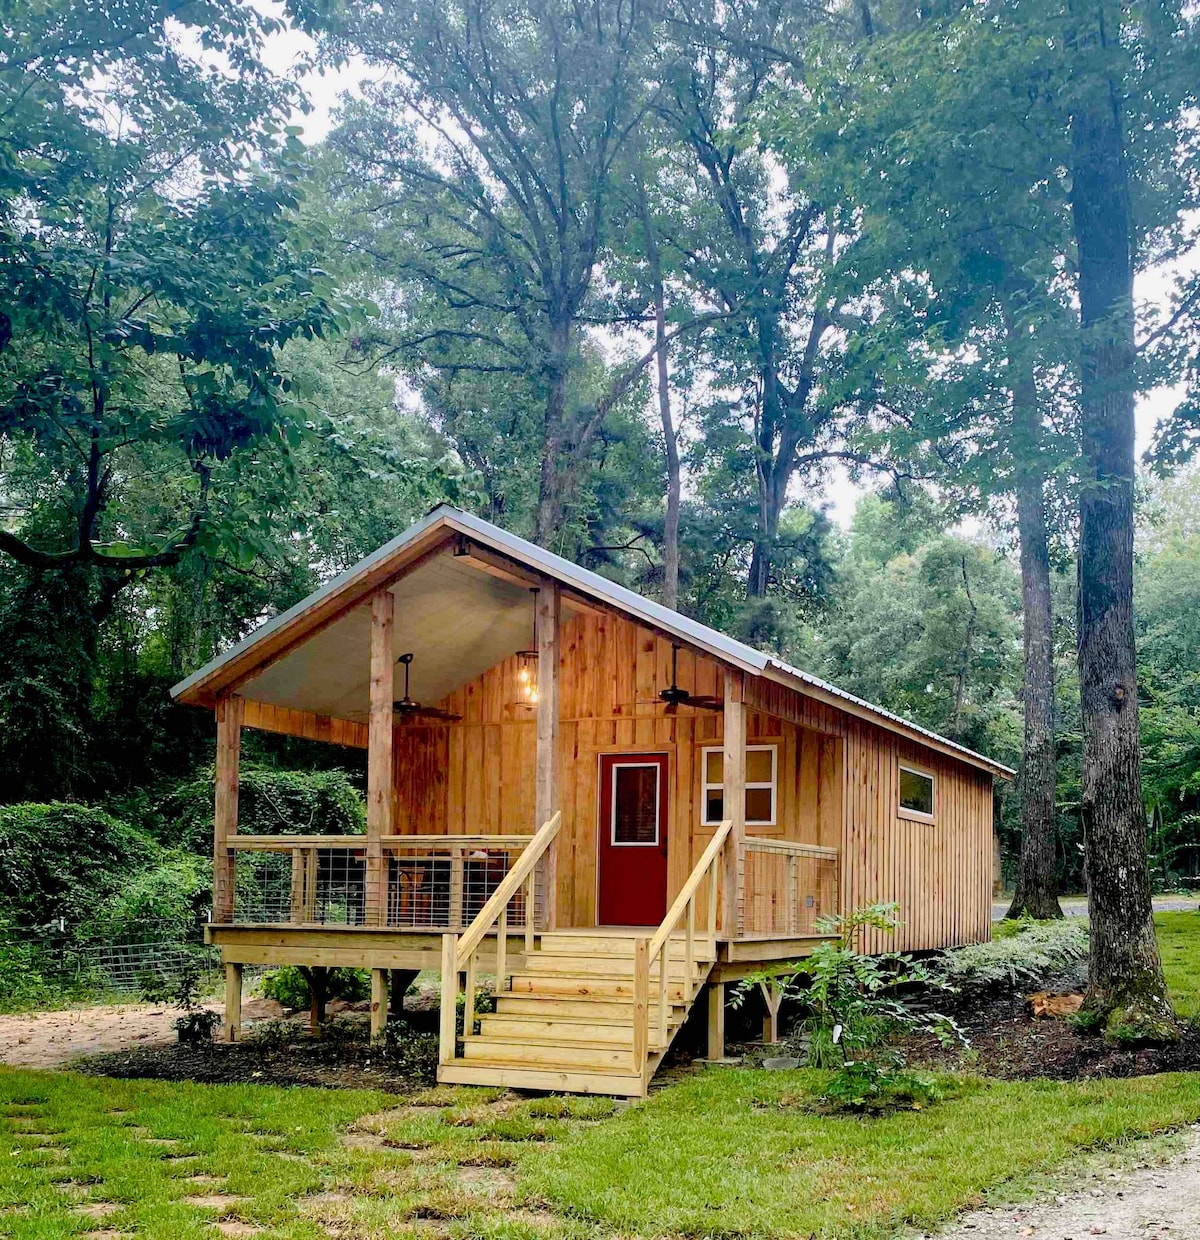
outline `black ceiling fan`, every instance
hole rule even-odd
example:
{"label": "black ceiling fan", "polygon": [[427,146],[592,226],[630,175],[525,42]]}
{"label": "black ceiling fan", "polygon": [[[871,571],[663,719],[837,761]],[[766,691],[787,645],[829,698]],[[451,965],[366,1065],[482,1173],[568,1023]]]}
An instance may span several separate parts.
{"label": "black ceiling fan", "polygon": [[462,716],[434,707],[427,707],[412,699],[410,695],[410,669],[413,659],[413,653],[409,652],[399,656],[397,662],[404,666],[404,692],[401,699],[394,701],[393,706],[395,714],[400,720],[426,720],[452,722],[460,720]]}
{"label": "black ceiling fan", "polygon": [[656,699],[666,703],[666,713],[674,714],[680,705],[712,710],[723,710],[723,699],[712,695],[697,695],[679,686],[677,682],[677,658],[680,646],[672,645],[672,682],[669,687],[659,692]]}

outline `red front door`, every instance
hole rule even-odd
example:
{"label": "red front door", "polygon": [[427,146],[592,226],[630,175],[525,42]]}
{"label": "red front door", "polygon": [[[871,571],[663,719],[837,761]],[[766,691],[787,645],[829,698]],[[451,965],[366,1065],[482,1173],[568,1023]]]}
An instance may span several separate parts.
{"label": "red front door", "polygon": [[658,925],[666,914],[667,900],[668,758],[667,754],[603,754],[600,759],[599,887],[599,925]]}

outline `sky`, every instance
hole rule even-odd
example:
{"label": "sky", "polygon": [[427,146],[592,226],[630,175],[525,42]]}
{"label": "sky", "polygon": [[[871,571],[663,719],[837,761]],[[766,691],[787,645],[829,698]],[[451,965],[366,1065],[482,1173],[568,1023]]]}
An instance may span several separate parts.
{"label": "sky", "polygon": [[[289,29],[270,38],[263,57],[272,70],[282,75],[297,77],[313,109],[292,119],[302,129],[304,141],[313,143],[324,139],[331,126],[341,97],[347,92],[353,92],[367,77],[369,70],[363,63],[353,61],[336,70],[323,73],[296,73],[296,64],[312,55],[313,41],[299,31]],[[859,485],[852,481],[841,465],[834,467],[821,491],[807,491],[805,499],[818,507],[824,503],[828,516],[843,528],[848,528],[857,500],[869,486],[869,480]],[[1142,394],[1137,407],[1137,453],[1139,458],[1150,446],[1158,423],[1169,416],[1184,392],[1181,385],[1161,387]],[[1135,288],[1135,296],[1142,302],[1166,305],[1177,270],[1160,268],[1140,275]],[[268,4],[269,10],[280,17],[282,9]]]}

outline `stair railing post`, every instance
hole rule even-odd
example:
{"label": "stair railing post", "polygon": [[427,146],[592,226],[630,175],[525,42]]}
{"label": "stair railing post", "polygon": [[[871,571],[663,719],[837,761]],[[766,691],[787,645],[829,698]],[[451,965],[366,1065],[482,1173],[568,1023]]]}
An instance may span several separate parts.
{"label": "stair railing post", "polygon": [[667,1044],[667,1037],[669,1002],[669,957],[670,935],[668,935],[659,952],[659,967],[660,971],[658,1005],[658,1045],[665,1049]]}
{"label": "stair railing post", "polygon": [[637,938],[634,945],[633,999],[633,1066],[635,1071],[644,1072],[648,1057],[649,987],[649,971],[648,938]]}
{"label": "stair railing post", "polygon": [[470,1037],[474,1032],[476,984],[476,976],[478,953],[478,949],[472,951],[466,963],[465,981],[463,1029],[464,1039]]}
{"label": "stair railing post", "polygon": [[456,1013],[458,986],[457,953],[458,935],[446,932],[442,937],[442,957],[441,1002],[439,1028],[439,1061],[444,1064],[454,1061],[456,1049]]}
{"label": "stair railing post", "polygon": [[687,991],[684,996],[685,1002],[690,996],[690,991],[693,981],[695,950],[695,938],[696,902],[694,894],[688,903],[686,913],[685,950],[685,970]]}
{"label": "stair railing post", "polygon": [[508,906],[506,905],[499,915],[497,926],[495,978],[495,990],[498,996],[504,988],[504,979],[506,974],[507,958]]}

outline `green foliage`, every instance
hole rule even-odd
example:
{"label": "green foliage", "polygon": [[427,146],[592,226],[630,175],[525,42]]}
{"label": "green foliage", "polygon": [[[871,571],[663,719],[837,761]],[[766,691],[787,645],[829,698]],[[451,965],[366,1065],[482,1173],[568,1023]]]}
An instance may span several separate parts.
{"label": "green foliage", "polygon": [[0,806],[0,908],[19,926],[40,926],[61,918],[75,925],[93,916],[97,903],[115,897],[133,873],[158,860],[162,852],[153,841],[102,810],[67,803],[23,804]]}
{"label": "green foliage", "polygon": [[150,867],[127,877],[118,891],[102,901],[79,929],[81,940],[128,943],[154,941],[177,943],[198,940],[200,927],[206,919],[212,896],[212,867],[208,860],[188,853],[169,851]]}
{"label": "green foliage", "polygon": [[[243,766],[239,778],[239,831],[248,834],[277,835],[351,835],[365,833],[365,799],[351,778],[343,769],[303,770]],[[211,852],[213,779],[212,769],[208,768],[170,789],[153,808],[157,831],[181,846],[202,855]]]}
{"label": "green foliage", "polygon": [[887,1062],[849,1061],[832,1073],[818,1095],[819,1105],[827,1111],[884,1115],[899,1110],[919,1110],[946,1097],[942,1083],[932,1073],[916,1072]]}
{"label": "green foliage", "polygon": [[990,942],[951,949],[936,957],[929,965],[930,973],[947,985],[965,991],[1030,988],[1046,985],[1055,977],[1087,957],[1089,938],[1087,924],[1083,919],[1066,918],[1054,921],[1037,922],[1030,919],[1001,923]]}
{"label": "green foliage", "polygon": [[856,945],[864,929],[871,928],[893,933],[899,924],[897,904],[877,904],[819,920],[818,931],[838,938],[822,940],[807,959],[746,979],[736,993],[740,1003],[752,986],[769,981],[783,988],[785,995],[800,1004],[803,1011],[791,1038],[811,1068],[833,1068],[880,1044],[895,1030],[929,1029],[941,1036],[959,1036],[953,1022],[941,1014],[916,1010],[904,993],[917,987],[938,989],[940,985],[923,965],[900,953],[863,954]]}
{"label": "green foliage", "polygon": [[[275,1000],[287,1009],[302,1010],[311,1007],[312,996],[306,969],[289,965],[266,972],[262,982],[262,992],[264,996]],[[348,968],[330,968],[326,975],[326,1001],[338,999],[350,1002],[362,1002],[370,996],[370,974],[364,970]]]}

